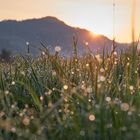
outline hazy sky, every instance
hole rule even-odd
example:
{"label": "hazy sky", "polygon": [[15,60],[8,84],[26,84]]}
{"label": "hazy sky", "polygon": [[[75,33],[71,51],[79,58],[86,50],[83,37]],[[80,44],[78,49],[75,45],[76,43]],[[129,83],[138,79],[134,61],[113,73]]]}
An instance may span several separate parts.
{"label": "hazy sky", "polygon": [[[113,0],[0,0],[0,20],[7,19],[20,19],[35,18],[47,16],[54,16],[64,21],[68,24],[74,26],[83,27],[81,28],[86,28],[91,31],[98,34],[103,34],[111,38],[112,37],[113,23]],[[115,15],[116,21],[115,25],[116,35],[116,39],[121,42],[130,42],[131,38],[131,14],[132,0],[116,0],[116,11]],[[136,12],[137,16],[136,27],[137,33],[136,31],[137,37],[140,32],[140,0],[137,0],[137,10]]]}

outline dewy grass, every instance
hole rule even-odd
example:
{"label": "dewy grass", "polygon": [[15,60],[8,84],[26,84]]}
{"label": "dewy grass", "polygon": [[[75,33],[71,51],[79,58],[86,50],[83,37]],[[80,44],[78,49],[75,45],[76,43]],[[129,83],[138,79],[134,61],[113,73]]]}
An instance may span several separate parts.
{"label": "dewy grass", "polygon": [[82,57],[78,57],[78,52],[75,41],[74,46],[74,53],[73,58],[62,58],[57,52],[57,55],[51,55],[45,47],[41,56],[35,59],[29,57],[25,58],[18,56],[16,56],[14,61],[8,64],[4,63],[0,63],[0,139],[5,140],[33,140],[37,139],[44,140],[59,140],[64,139],[68,140],[73,139],[83,140],[87,139],[92,140],[94,139],[99,140],[118,140],[123,139],[132,140],[140,140],[140,83],[139,76],[140,72],[139,63],[140,59],[139,52],[135,49],[120,53],[119,55],[114,49],[109,55],[105,55],[104,50],[102,55],[100,54],[94,55],[90,52]]}

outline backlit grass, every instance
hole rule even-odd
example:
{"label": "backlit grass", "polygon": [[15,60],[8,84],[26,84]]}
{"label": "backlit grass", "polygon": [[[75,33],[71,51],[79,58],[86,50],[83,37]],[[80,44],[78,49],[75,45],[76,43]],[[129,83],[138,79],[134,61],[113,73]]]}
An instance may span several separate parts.
{"label": "backlit grass", "polygon": [[61,49],[57,47],[55,55],[49,54],[48,50],[44,48],[41,56],[35,59],[29,56],[28,57],[16,56],[14,61],[10,64],[4,63],[0,63],[0,140],[80,140],[140,140],[140,89],[139,70],[140,56],[135,46],[128,51],[118,54],[114,49],[109,55],[94,55],[90,52],[82,57],[78,57],[76,46],[74,42],[74,52],[72,58],[64,58],[59,55]]}

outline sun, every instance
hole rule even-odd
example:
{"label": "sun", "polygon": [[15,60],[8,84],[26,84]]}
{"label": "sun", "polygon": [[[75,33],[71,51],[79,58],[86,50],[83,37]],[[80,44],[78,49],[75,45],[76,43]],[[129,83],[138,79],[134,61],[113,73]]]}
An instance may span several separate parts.
{"label": "sun", "polygon": [[100,36],[100,34],[95,33],[91,31],[89,33],[90,37],[95,38],[99,38]]}

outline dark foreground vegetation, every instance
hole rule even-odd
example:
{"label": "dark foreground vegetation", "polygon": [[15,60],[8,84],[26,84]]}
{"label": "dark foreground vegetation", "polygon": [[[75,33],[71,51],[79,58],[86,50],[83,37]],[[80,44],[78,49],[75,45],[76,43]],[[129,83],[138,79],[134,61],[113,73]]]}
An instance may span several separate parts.
{"label": "dark foreground vegetation", "polygon": [[137,47],[132,47],[129,51],[118,54],[114,49],[110,54],[94,55],[90,52],[84,56],[79,58],[77,54],[76,46],[74,49],[73,58],[62,58],[59,54],[60,48],[57,46],[55,55],[50,55],[47,49],[42,50],[42,55],[34,60],[29,54],[27,57],[15,56],[14,60],[9,63],[1,62],[0,65],[0,140],[140,140],[140,87],[139,70],[140,56]]}

